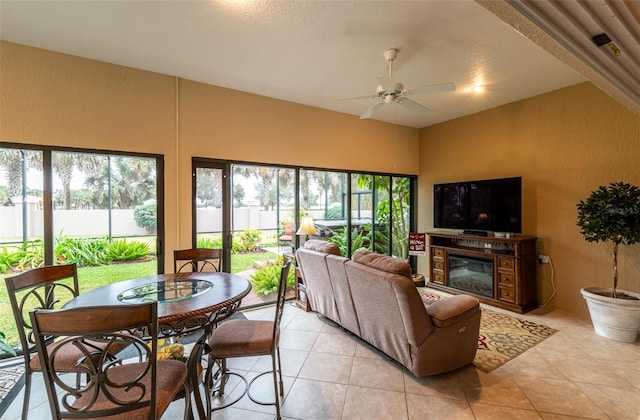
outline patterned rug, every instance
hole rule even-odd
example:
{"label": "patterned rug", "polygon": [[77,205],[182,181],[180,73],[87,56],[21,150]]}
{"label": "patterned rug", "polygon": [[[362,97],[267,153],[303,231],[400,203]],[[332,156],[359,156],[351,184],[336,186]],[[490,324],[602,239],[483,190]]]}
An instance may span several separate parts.
{"label": "patterned rug", "polygon": [[[489,372],[493,370],[526,351],[557,332],[555,329],[513,316],[482,307],[480,327],[477,352],[473,363],[476,367],[484,372]],[[433,293],[421,291],[422,295],[435,299],[442,299],[446,297]]]}
{"label": "patterned rug", "polygon": [[526,351],[558,331],[555,329],[502,313],[483,308],[479,333],[478,348],[473,364],[479,369],[488,373]]}
{"label": "patterned rug", "polygon": [[13,400],[22,388],[24,384],[24,371],[25,371],[23,363],[21,359],[19,364],[8,365],[0,367],[0,419]]}

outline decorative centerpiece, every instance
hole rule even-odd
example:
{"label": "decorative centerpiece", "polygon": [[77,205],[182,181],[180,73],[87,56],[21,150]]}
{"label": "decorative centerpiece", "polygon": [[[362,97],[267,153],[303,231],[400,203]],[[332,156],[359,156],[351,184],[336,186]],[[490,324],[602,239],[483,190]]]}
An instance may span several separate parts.
{"label": "decorative centerpiece", "polygon": [[626,342],[635,342],[640,328],[640,294],[618,289],[618,245],[630,245],[640,242],[640,187],[621,182],[598,187],[587,199],[578,203],[578,217],[577,224],[586,241],[591,242],[611,242],[613,246],[613,280],[611,288],[586,287],[580,290],[587,304],[595,331],[598,335],[611,339]]}
{"label": "decorative centerpiece", "polygon": [[[184,354],[184,345],[177,343],[171,343],[158,348],[157,357],[158,360],[165,360],[169,359],[178,360],[184,362],[188,361]],[[163,340],[159,340],[159,344]]]}

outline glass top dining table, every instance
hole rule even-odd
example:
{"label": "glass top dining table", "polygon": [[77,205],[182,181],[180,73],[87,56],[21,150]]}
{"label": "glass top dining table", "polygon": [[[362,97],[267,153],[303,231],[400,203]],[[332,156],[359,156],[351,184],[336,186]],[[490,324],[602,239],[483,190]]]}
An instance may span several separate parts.
{"label": "glass top dining table", "polygon": [[164,274],[122,281],[101,287],[81,294],[66,303],[63,308],[105,305],[126,305],[154,300],[158,300],[159,337],[178,337],[198,331],[202,332],[192,349],[188,358],[189,375],[199,418],[207,418],[199,393],[199,369],[207,337],[221,315],[230,316],[238,307],[243,299],[251,290],[251,283],[246,279],[237,275],[219,272],[189,272]]}
{"label": "glass top dining table", "polygon": [[220,312],[230,312],[230,308],[236,309],[241,300],[251,291],[251,283],[246,279],[237,275],[219,272],[190,272],[186,273],[172,273],[127,280],[100,287],[81,294],[66,303],[64,308],[105,305],[126,305],[154,300],[158,300],[158,319],[162,335],[167,336],[177,335],[204,328],[212,320],[210,315]]}

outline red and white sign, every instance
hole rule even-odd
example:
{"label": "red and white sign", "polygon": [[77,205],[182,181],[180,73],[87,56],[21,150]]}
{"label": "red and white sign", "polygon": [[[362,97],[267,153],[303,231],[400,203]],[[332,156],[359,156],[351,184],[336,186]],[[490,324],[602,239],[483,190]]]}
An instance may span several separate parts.
{"label": "red and white sign", "polygon": [[413,233],[409,233],[409,256],[422,256],[426,255],[426,233],[417,233],[411,232]]}

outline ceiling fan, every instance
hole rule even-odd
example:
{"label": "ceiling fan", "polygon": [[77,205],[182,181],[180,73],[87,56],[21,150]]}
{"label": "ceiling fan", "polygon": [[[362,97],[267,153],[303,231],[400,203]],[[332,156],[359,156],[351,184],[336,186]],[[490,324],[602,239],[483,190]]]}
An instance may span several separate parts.
{"label": "ceiling fan", "polygon": [[369,118],[380,108],[384,105],[394,103],[399,104],[415,112],[428,112],[428,108],[408,98],[410,96],[414,96],[428,93],[452,91],[456,89],[455,84],[451,82],[426,86],[412,90],[405,89],[403,84],[393,80],[393,62],[397,57],[399,50],[395,48],[385,50],[384,55],[389,64],[389,69],[388,76],[377,76],[379,84],[374,95],[336,99],[339,100],[349,100],[371,98],[375,98],[378,100],[360,116],[360,120]]}

